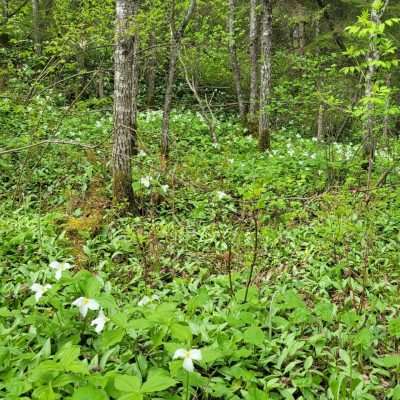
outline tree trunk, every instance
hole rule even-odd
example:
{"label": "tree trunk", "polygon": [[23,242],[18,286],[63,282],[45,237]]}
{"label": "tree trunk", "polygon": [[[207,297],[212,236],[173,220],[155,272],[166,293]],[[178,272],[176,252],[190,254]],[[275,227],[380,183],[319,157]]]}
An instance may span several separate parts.
{"label": "tree trunk", "polygon": [[97,74],[97,97],[100,98],[104,98],[104,71],[101,69],[100,69]]}
{"label": "tree trunk", "polygon": [[[132,73],[133,75],[132,80],[133,78],[133,88],[132,86],[133,94],[133,110],[134,116],[133,114],[135,133],[137,129],[137,120],[138,110],[136,98],[137,99],[139,95],[139,81],[140,73],[139,54],[140,46],[139,35],[137,30],[135,30],[134,38],[133,57]],[[136,16],[138,11],[135,7],[134,16]]]}
{"label": "tree trunk", "polygon": [[261,50],[262,63],[261,68],[260,97],[259,135],[259,147],[261,151],[269,150],[271,146],[270,119],[268,107],[270,103],[272,71],[272,0],[262,0],[263,8],[262,39]]}
{"label": "tree trunk", "polygon": [[171,21],[171,25],[172,31],[170,49],[170,57],[168,77],[165,96],[163,114],[162,131],[161,152],[162,158],[166,161],[169,155],[169,123],[173,97],[173,86],[175,81],[176,67],[177,61],[179,54],[181,41],[187,26],[194,13],[196,5],[196,0],[191,0],[190,4],[182,23],[177,31],[173,28],[174,21]]}
{"label": "tree trunk", "polygon": [[113,181],[113,200],[116,205],[122,205],[124,211],[135,211],[135,199],[132,187],[132,181],[131,158],[134,152],[136,137],[136,129],[134,121],[134,105],[136,101],[133,95],[134,48],[134,38],[131,31],[131,25],[134,12],[134,5],[132,0],[116,0],[116,40],[114,54],[114,125],[112,159]]}
{"label": "tree trunk", "polygon": [[251,67],[250,76],[250,87],[249,110],[249,116],[248,120],[251,126],[251,131],[255,131],[252,126],[255,125],[257,108],[258,96],[258,25],[257,6],[260,0],[251,0],[250,7],[250,64],[251,62],[250,69]]}
{"label": "tree trunk", "polygon": [[40,19],[40,9],[39,0],[32,0],[32,33],[33,41],[35,52],[38,55],[42,54],[41,53],[41,40]]}
{"label": "tree trunk", "polygon": [[147,101],[146,99],[147,108],[152,108],[154,101],[155,88],[156,72],[156,36],[154,32],[150,32],[150,40],[149,44],[150,50],[150,56],[148,61],[147,82]]}
{"label": "tree trunk", "polygon": [[[369,52],[367,58],[368,67],[365,78],[365,97],[367,100],[367,107],[366,116],[364,122],[364,138],[363,149],[364,155],[368,162],[368,183],[370,180],[375,158],[376,144],[375,127],[374,106],[371,100],[373,93],[373,88],[376,77],[376,65],[380,58],[380,56],[377,44],[377,34],[372,34],[369,39]],[[379,25],[381,22],[381,18],[387,6],[389,1],[387,0],[386,1],[379,11],[373,4],[371,8],[371,22],[375,25]]]}
{"label": "tree trunk", "polygon": [[2,0],[2,16],[4,20],[7,20],[8,18],[8,0]]}
{"label": "tree trunk", "polygon": [[231,61],[231,65],[235,86],[238,102],[240,118],[243,123],[246,121],[246,108],[243,94],[241,86],[241,73],[240,66],[237,55],[237,51],[235,29],[235,22],[236,0],[229,0],[229,15],[228,20],[229,42],[229,52]]}

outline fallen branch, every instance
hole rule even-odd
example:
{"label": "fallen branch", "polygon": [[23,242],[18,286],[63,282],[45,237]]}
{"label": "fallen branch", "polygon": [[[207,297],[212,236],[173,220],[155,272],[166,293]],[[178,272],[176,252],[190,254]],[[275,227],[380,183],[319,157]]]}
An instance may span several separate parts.
{"label": "fallen branch", "polygon": [[0,151],[0,155],[14,153],[18,152],[32,148],[44,145],[53,144],[64,145],[68,145],[79,146],[84,148],[93,149],[97,147],[96,145],[90,145],[78,142],[71,141],[55,140],[45,140],[40,142],[24,146],[17,148]]}

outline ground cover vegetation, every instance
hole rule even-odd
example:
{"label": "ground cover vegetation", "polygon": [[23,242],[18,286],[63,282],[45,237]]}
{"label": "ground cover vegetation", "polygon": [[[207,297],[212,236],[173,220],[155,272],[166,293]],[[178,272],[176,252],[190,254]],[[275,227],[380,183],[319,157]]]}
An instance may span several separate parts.
{"label": "ground cover vegetation", "polygon": [[393,0],[272,1],[266,0],[117,1],[3,0],[0,28],[0,399],[15,400],[280,399],[400,399],[400,341],[399,284],[400,202],[398,56],[400,6]]}

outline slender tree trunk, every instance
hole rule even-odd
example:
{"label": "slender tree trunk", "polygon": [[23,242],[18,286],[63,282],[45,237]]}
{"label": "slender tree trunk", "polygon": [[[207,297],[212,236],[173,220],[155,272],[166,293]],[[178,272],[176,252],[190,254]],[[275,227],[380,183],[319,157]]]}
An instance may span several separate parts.
{"label": "slender tree trunk", "polygon": [[150,50],[150,56],[148,61],[147,82],[147,98],[146,102],[147,104],[147,108],[152,108],[154,101],[155,88],[156,72],[156,36],[154,32],[150,32],[150,40],[149,44]]}
{"label": "slender tree trunk", "polygon": [[[324,122],[325,106],[323,102],[321,102],[318,109],[317,124],[317,135],[316,137],[318,141],[322,142],[324,139]],[[320,34],[320,21],[318,18],[315,22],[315,39],[318,41]],[[317,88],[318,92],[321,92],[323,85],[323,83],[322,76],[319,76],[318,79],[317,84]],[[320,55],[320,49],[318,44],[316,48],[316,54],[318,58]]]}
{"label": "slender tree trunk", "polygon": [[228,20],[229,42],[229,52],[231,61],[231,65],[236,91],[238,102],[240,118],[242,122],[246,122],[246,107],[245,103],[242,89],[241,84],[241,73],[240,66],[237,55],[236,37],[235,30],[235,22],[236,0],[229,0],[229,15]]}
{"label": "slender tree trunk", "polygon": [[7,20],[8,18],[8,0],[2,0],[2,16],[4,20]]}
{"label": "slender tree trunk", "polygon": [[272,77],[272,0],[262,0],[263,9],[263,13],[261,55],[262,59],[261,70],[260,95],[260,105],[259,128],[259,147],[261,151],[269,150],[271,146],[270,119],[268,107],[270,103],[270,99],[272,83],[271,81]]}
{"label": "slender tree trunk", "polygon": [[[137,127],[138,105],[136,100],[139,95],[139,89],[140,67],[138,55],[140,48],[140,43],[138,31],[136,29],[134,36],[134,41],[133,56],[134,58],[132,67],[133,81],[133,88],[132,86],[133,94],[133,110],[134,128],[136,133]],[[136,17],[137,11],[135,7],[134,14]]]}
{"label": "slender tree trunk", "polygon": [[[390,135],[390,118],[388,112],[389,109],[391,104],[391,97],[392,96],[388,95],[385,105],[385,111],[383,129],[383,135],[386,140]],[[386,77],[386,85],[389,89],[391,85],[391,75],[389,72]]]}
{"label": "slender tree trunk", "polygon": [[[259,0],[251,0],[250,5],[250,64],[251,62],[250,69],[251,67],[250,76],[250,87],[249,110],[249,115],[248,119],[251,126],[255,124],[258,101],[258,34],[258,24],[257,7],[259,3]],[[252,132],[255,129],[251,129]]]}
{"label": "slender tree trunk", "polygon": [[[376,145],[375,125],[374,106],[371,100],[373,93],[373,88],[376,77],[376,65],[380,58],[379,51],[377,45],[377,34],[372,34],[369,39],[370,39],[369,52],[367,58],[368,67],[365,78],[365,97],[367,100],[367,114],[364,123],[364,138],[363,149],[365,157],[368,161],[368,182],[370,182],[375,157]],[[379,11],[373,4],[371,8],[371,20],[374,25],[379,25],[381,22],[381,18],[389,2],[388,0],[386,1]]]}
{"label": "slender tree trunk", "polygon": [[41,40],[40,19],[40,7],[39,0],[32,0],[32,33],[34,48],[37,55],[41,55]]}
{"label": "slender tree trunk", "polygon": [[134,92],[133,90],[134,50],[134,38],[131,27],[134,11],[134,4],[132,0],[116,0],[116,40],[114,54],[115,71],[114,82],[114,125],[112,158],[113,180],[113,197],[115,205],[123,205],[123,211],[135,211],[135,200],[132,185],[132,181],[131,158],[134,152],[136,136],[136,129],[134,121],[134,105],[136,101],[133,96]]}
{"label": "slender tree trunk", "polygon": [[170,53],[169,69],[166,90],[164,104],[163,116],[162,127],[162,145],[161,149],[162,155],[167,160],[169,153],[169,128],[170,114],[172,106],[173,94],[173,88],[175,80],[176,67],[180,45],[175,38],[171,38]]}
{"label": "slender tree trunk", "polygon": [[[161,150],[161,154],[164,161],[168,160],[169,152],[169,123],[173,97],[173,86],[175,81],[176,67],[180,49],[181,41],[185,31],[194,13],[196,6],[196,0],[192,0],[182,22],[177,32],[172,28],[171,42],[170,47],[170,58],[169,67],[163,113],[162,131]],[[172,20],[171,26],[174,25]]]}
{"label": "slender tree trunk", "polygon": [[97,74],[97,97],[100,98],[104,98],[104,71],[101,69],[100,69]]}

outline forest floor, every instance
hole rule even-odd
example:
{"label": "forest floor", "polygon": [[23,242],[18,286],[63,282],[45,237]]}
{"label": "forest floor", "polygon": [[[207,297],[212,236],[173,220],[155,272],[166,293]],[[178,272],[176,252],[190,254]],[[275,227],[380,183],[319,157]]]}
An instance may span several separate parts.
{"label": "forest floor", "polygon": [[[155,111],[140,113],[138,151],[133,167],[133,185],[141,210],[141,216],[119,218],[110,206],[111,182],[109,168],[111,117],[108,112],[96,112],[82,105],[74,115],[52,105],[37,104],[36,108],[13,108],[14,119],[0,135],[3,148],[21,147],[42,138],[90,144],[93,148],[56,143],[0,156],[0,257],[0,399],[83,399],[88,392],[92,399],[181,399],[188,377],[193,399],[400,399],[399,233],[400,221],[399,170],[392,169],[385,180],[380,179],[394,162],[390,150],[379,151],[373,179],[380,187],[368,186],[358,158],[359,146],[349,143],[322,144],[291,129],[275,132],[271,154],[259,154],[256,139],[245,135],[241,126],[228,118],[218,124],[219,145],[213,145],[201,117],[192,111],[172,114],[172,156],[166,170],[161,170],[158,149],[161,112]],[[79,294],[97,298],[109,318],[104,332],[99,335],[69,306]],[[74,265],[37,305],[29,289],[33,282],[51,282],[50,262],[56,260]],[[180,362],[171,358],[178,347],[202,349],[202,360],[195,365],[195,372],[185,375]],[[125,377],[137,377],[143,385],[123,385]],[[10,139],[9,131],[19,132]]]}

